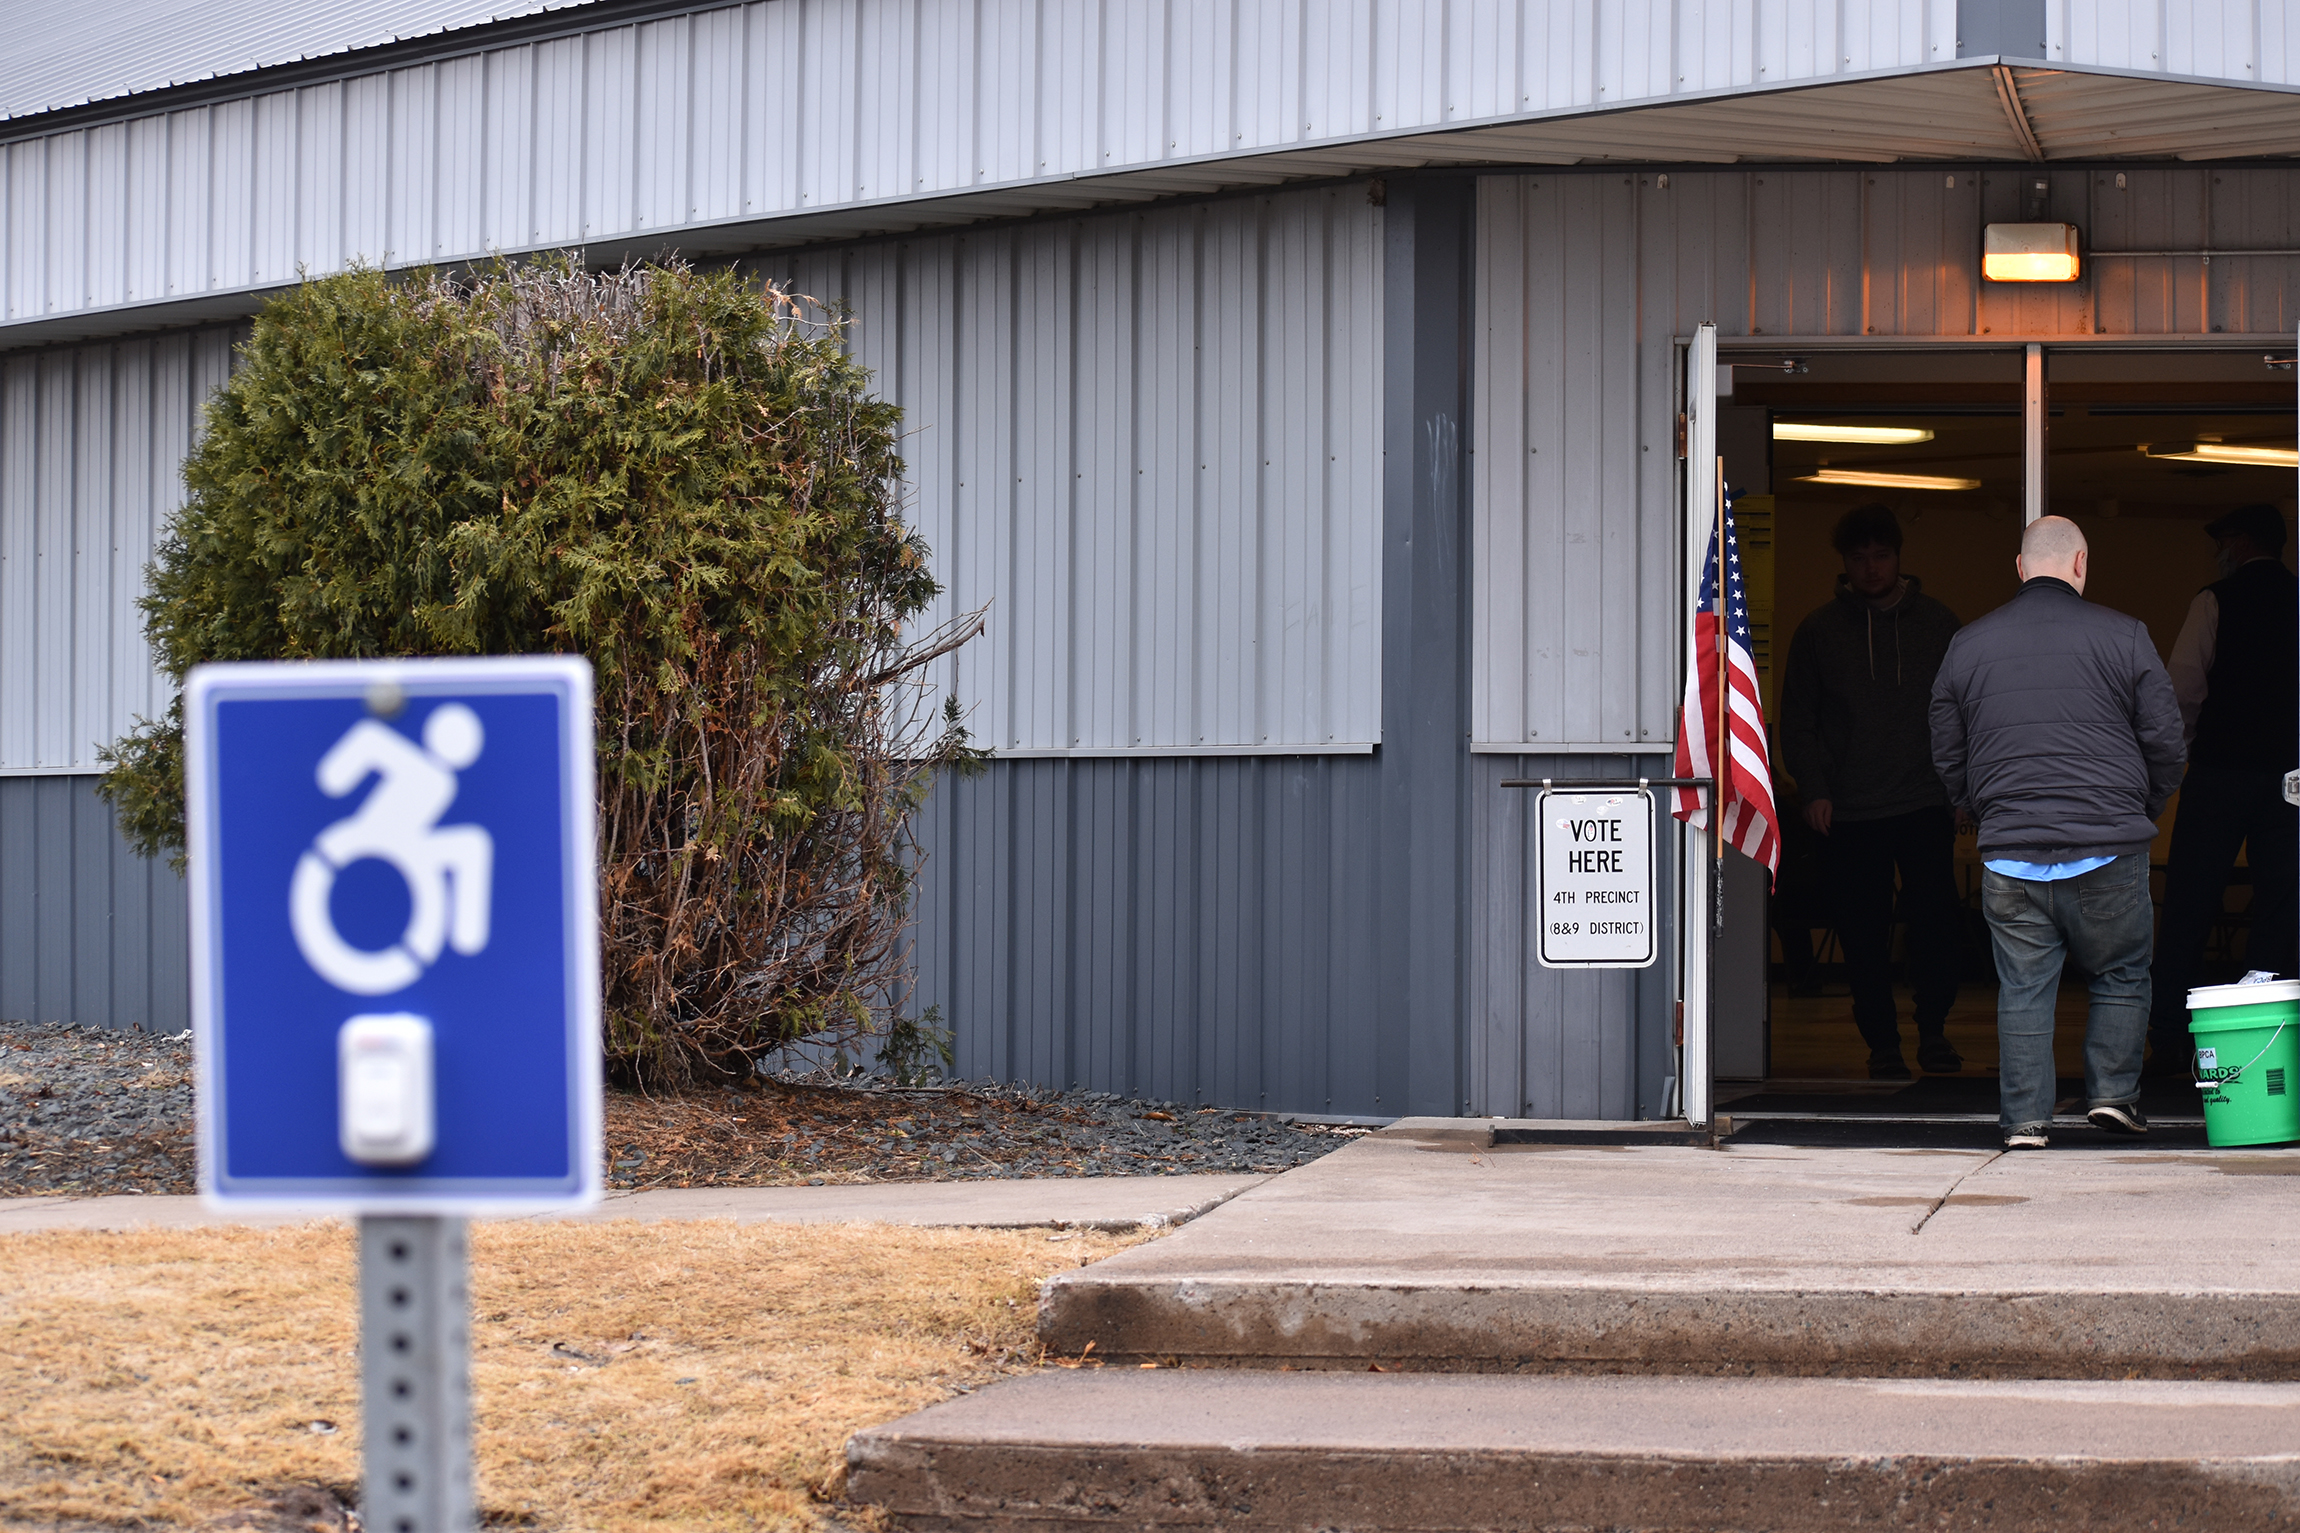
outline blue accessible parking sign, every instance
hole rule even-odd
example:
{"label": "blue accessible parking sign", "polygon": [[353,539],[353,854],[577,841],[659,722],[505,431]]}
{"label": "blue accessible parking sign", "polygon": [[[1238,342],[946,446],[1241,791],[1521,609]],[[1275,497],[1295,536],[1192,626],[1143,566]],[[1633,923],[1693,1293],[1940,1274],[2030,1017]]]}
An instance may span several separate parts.
{"label": "blue accessible parking sign", "polygon": [[597,925],[590,667],[578,658],[517,658],[240,664],[195,668],[186,695],[186,775],[202,1191],[211,1203],[370,1213],[442,1214],[575,1207],[597,1200],[601,1183]]}

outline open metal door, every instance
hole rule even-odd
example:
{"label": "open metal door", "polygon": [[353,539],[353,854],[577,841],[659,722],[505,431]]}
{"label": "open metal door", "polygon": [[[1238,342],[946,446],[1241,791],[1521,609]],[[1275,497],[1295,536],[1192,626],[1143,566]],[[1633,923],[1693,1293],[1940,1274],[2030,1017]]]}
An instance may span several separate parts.
{"label": "open metal door", "polygon": [[[1679,876],[1679,1091],[1682,1117],[1695,1127],[1709,1124],[1713,1105],[1712,1018],[1713,1014],[1712,933],[1717,895],[1715,857],[1710,834],[1678,820]],[[1676,601],[1683,634],[1682,654],[1688,677],[1699,673],[1693,614],[1707,546],[1716,533],[1719,464],[1717,453],[1717,332],[1713,323],[1699,326],[1686,350],[1683,391],[1685,422],[1682,493],[1684,540]]]}

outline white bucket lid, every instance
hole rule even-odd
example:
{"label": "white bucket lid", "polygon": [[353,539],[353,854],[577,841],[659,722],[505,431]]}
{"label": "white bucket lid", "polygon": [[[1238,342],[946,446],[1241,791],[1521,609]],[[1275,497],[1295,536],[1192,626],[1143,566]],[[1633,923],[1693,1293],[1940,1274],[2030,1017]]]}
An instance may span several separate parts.
{"label": "white bucket lid", "polygon": [[2300,1001],[2300,979],[2257,982],[2252,984],[2228,984],[2193,988],[2188,993],[2189,1010],[2246,1005]]}

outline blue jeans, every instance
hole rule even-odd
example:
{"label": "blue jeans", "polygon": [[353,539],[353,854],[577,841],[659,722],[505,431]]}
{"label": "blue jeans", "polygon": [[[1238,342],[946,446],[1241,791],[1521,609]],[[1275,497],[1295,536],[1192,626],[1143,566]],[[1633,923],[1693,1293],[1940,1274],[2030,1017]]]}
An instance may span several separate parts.
{"label": "blue jeans", "polygon": [[2000,983],[1998,1022],[2000,1042],[2000,1121],[2006,1130],[2044,1127],[2052,1118],[2056,1087],[2054,1057],[2055,1005],[2064,957],[2072,957],[2092,976],[2085,1052],[2086,1089],[2090,1106],[2135,1103],[2151,1004],[2150,964],[2153,928],[2148,855],[2138,851],[2076,878],[2047,882],[2026,881],[1984,869],[1983,901]]}

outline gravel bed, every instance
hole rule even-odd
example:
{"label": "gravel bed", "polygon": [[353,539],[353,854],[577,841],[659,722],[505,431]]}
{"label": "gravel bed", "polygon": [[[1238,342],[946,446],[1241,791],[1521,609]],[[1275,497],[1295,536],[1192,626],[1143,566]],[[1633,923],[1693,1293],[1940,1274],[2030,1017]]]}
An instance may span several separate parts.
{"label": "gravel bed", "polygon": [[169,1037],[89,1026],[0,1023],[0,1195],[191,1192],[194,1172],[192,1056],[188,1034]]}
{"label": "gravel bed", "polygon": [[1081,1091],[1052,1092],[988,1082],[958,1082],[927,1088],[898,1088],[878,1079],[785,1074],[667,1099],[610,1094],[607,1117],[610,1185],[625,1188],[1239,1172],[1275,1174],[1340,1148],[1367,1129]]}
{"label": "gravel bed", "polygon": [[[778,1185],[1028,1177],[1281,1172],[1339,1148],[1365,1129],[1080,1091],[1050,1092],[986,1082],[900,1088],[875,1078],[786,1073],[667,1098],[611,1090],[606,1103],[607,1180],[615,1188]],[[194,1191],[192,1058],[189,1039],[69,1025],[0,1022],[0,1196]]]}

